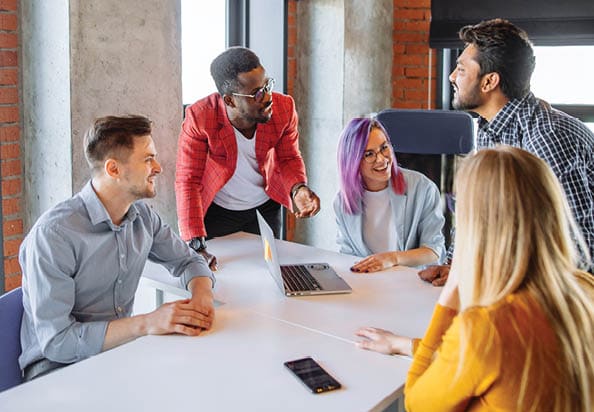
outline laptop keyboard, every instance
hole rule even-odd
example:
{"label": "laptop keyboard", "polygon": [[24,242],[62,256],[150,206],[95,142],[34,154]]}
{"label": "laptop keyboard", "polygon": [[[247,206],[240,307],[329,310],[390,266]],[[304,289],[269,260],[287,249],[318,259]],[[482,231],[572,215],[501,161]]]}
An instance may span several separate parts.
{"label": "laptop keyboard", "polygon": [[281,266],[281,273],[285,284],[285,288],[292,292],[295,291],[313,291],[322,289],[316,280],[304,266],[297,265]]}

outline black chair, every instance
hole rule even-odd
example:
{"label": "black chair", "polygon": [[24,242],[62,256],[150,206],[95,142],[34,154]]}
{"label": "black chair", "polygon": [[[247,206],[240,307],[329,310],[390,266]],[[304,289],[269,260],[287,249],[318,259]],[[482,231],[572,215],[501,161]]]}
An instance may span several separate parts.
{"label": "black chair", "polygon": [[387,109],[380,112],[377,117],[388,133],[396,153],[423,154],[467,154],[474,148],[474,134],[472,118],[467,112],[440,110],[418,110],[396,109]]}
{"label": "black chair", "polygon": [[446,218],[444,232],[447,247],[451,241],[451,231],[453,216],[453,200],[451,193],[453,184],[455,164],[455,155],[467,154],[475,148],[474,129],[472,116],[465,112],[442,110],[429,110],[387,109],[377,114],[377,118],[386,130],[394,148],[399,165],[403,167],[419,171],[423,173],[436,183],[444,196],[444,214]]}

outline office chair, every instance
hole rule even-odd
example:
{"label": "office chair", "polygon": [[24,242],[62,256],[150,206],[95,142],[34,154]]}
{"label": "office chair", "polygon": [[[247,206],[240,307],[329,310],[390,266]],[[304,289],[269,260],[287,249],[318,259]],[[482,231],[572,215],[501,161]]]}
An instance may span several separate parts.
{"label": "office chair", "polygon": [[377,114],[377,118],[387,131],[396,153],[423,154],[467,154],[474,148],[474,132],[472,118],[469,114],[465,112],[442,110],[419,110],[397,109],[386,109]]}
{"label": "office chair", "polygon": [[446,246],[450,247],[453,223],[453,197],[451,193],[453,185],[455,165],[454,155],[468,154],[474,147],[474,128],[472,118],[468,113],[459,111],[437,110],[386,109],[377,114],[377,118],[384,127],[393,146],[399,164],[403,167],[419,171],[429,177],[440,189],[443,195],[443,212],[446,220],[444,228],[444,233],[446,240]]}
{"label": "office chair", "polygon": [[22,383],[22,377],[20,368],[18,362],[18,358],[21,354],[20,333],[23,310],[22,297],[22,290],[20,287],[0,296],[0,392]]}

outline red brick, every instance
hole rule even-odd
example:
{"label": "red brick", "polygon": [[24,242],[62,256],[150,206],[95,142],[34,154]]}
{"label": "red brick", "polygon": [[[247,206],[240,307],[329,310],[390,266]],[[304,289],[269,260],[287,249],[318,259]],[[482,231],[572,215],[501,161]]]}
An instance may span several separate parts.
{"label": "red brick", "polygon": [[18,37],[16,33],[0,33],[0,48],[13,49],[18,47]]}
{"label": "red brick", "polygon": [[412,32],[394,31],[393,38],[394,42],[403,43],[419,43],[428,41],[428,33],[424,32]]}
{"label": "red brick", "polygon": [[421,32],[426,32],[429,28],[429,22],[420,20],[412,21],[399,20],[394,22],[394,26],[393,29],[397,31]]}
{"label": "red brick", "polygon": [[4,198],[2,201],[2,213],[4,216],[8,216],[20,213],[20,199],[18,198],[12,198],[8,199]]}
{"label": "red brick", "polygon": [[16,67],[17,65],[17,55],[16,51],[9,51],[5,50],[1,51],[0,49],[0,66],[5,67]]}
{"label": "red brick", "polygon": [[425,83],[423,79],[415,78],[405,78],[401,80],[400,80],[396,83],[399,88],[408,89],[417,89],[425,87]]}
{"label": "red brick", "polygon": [[19,248],[22,242],[22,238],[18,238],[18,239],[5,240],[4,243],[4,255],[7,256],[14,256],[18,255]]}
{"label": "red brick", "polygon": [[16,220],[12,220],[4,221],[3,226],[3,233],[5,237],[9,237],[10,236],[19,234],[23,234],[23,224],[22,219],[14,219]]}
{"label": "red brick", "polygon": [[11,160],[2,162],[0,168],[1,166],[1,174],[3,178],[8,177],[16,176],[20,177],[22,173],[21,163],[20,159]]}
{"label": "red brick", "polygon": [[0,13],[0,30],[9,31],[13,31],[17,30],[17,15],[13,13]]}
{"label": "red brick", "polygon": [[[22,187],[21,181],[20,177],[15,179],[4,179],[1,184],[2,190],[2,197],[7,196],[16,195],[21,193]],[[6,231],[6,222],[3,229]]]}
{"label": "red brick", "polygon": [[0,69],[0,85],[17,85],[18,77],[17,69]]}
{"label": "red brick", "polygon": [[404,54],[406,50],[406,46],[403,44],[399,44],[399,43],[393,45],[393,53],[396,54]]}
{"label": "red brick", "polygon": [[414,67],[410,68],[405,68],[405,75],[408,77],[417,77],[426,78],[428,74],[428,72],[427,68],[417,68]]}
{"label": "red brick", "polygon": [[392,71],[392,75],[393,79],[399,77],[404,77],[405,75],[405,69],[404,67],[393,64]]}
{"label": "red brick", "polygon": [[424,54],[426,55],[430,49],[427,43],[423,43],[411,44],[410,43],[405,45],[405,47],[406,53],[411,54]]}
{"label": "red brick", "polygon": [[289,0],[288,3],[288,14],[294,14],[296,13],[297,5],[297,0]]}
{"label": "red brick", "polygon": [[297,35],[296,30],[288,30],[287,37],[287,43],[290,44],[295,45],[297,42]]}
{"label": "red brick", "polygon": [[394,21],[399,19],[410,20],[425,20],[426,11],[419,9],[394,9]]}
{"label": "red brick", "polygon": [[405,91],[405,98],[411,100],[416,100],[420,101],[427,100],[427,90],[419,89],[408,89],[406,90]]}
{"label": "red brick", "polygon": [[408,9],[406,8],[419,9],[430,8],[430,0],[395,0],[394,3],[394,8],[401,8]]}
{"label": "red brick", "polygon": [[405,54],[394,54],[393,57],[393,65],[396,66],[405,67],[409,65],[408,62],[408,56]]}
{"label": "red brick", "polygon": [[19,140],[20,136],[20,130],[19,126],[7,126],[1,127],[0,125],[0,142],[4,143],[7,142],[15,142]]}
{"label": "red brick", "polygon": [[7,11],[17,11],[17,0],[0,0],[0,10]]}
{"label": "red brick", "polygon": [[7,144],[3,145],[0,145],[0,159],[4,160],[21,158],[20,157],[20,145],[18,144]]}
{"label": "red brick", "polygon": [[8,275],[19,274],[21,273],[21,268],[19,264],[18,259],[17,257],[12,257],[10,258],[5,258],[4,263],[5,276],[6,274],[8,279]]}
{"label": "red brick", "polygon": [[287,77],[293,77],[295,74],[297,70],[297,63],[296,59],[292,59],[287,62]]}
{"label": "red brick", "polygon": [[402,101],[398,101],[393,104],[393,107],[398,108],[412,109],[416,109],[421,108],[422,104],[423,103],[417,102],[415,102],[403,100]]}
{"label": "red brick", "polygon": [[428,55],[412,54],[405,54],[401,62],[407,66],[427,66],[429,58]]}
{"label": "red brick", "polygon": [[19,121],[19,111],[18,107],[2,106],[0,106],[0,123],[15,123]]}
{"label": "red brick", "polygon": [[12,103],[17,104],[19,98],[18,93],[18,89],[15,87],[0,87],[0,104],[10,104]]}
{"label": "red brick", "polygon": [[5,290],[8,291],[12,290],[22,285],[22,277],[21,272],[13,274],[5,276]]}

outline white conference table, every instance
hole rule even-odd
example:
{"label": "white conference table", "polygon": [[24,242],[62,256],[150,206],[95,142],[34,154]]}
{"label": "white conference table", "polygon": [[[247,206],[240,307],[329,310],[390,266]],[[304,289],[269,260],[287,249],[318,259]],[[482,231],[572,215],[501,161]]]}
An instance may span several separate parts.
{"label": "white conference table", "polygon": [[[217,309],[214,329],[196,338],[180,336],[147,336],[7,391],[0,394],[0,410],[5,411],[119,411],[144,410],[158,412],[182,409],[216,411],[252,411],[333,410],[348,411],[381,410],[397,407],[410,359],[360,350],[355,345],[354,331],[360,326],[373,325],[415,336],[422,336],[440,290],[420,281],[413,269],[400,268],[370,275],[353,274],[348,270],[356,258],[284,241],[277,241],[282,263],[329,262],[353,289],[353,294],[287,298],[281,293],[268,273],[263,259],[261,242],[258,236],[240,233],[209,241],[209,247],[221,262],[214,295],[221,303]],[[314,396],[284,367],[283,362],[310,355],[343,384],[343,389]],[[185,293],[162,267],[149,263],[144,271],[145,281],[150,285],[172,292]]]}

